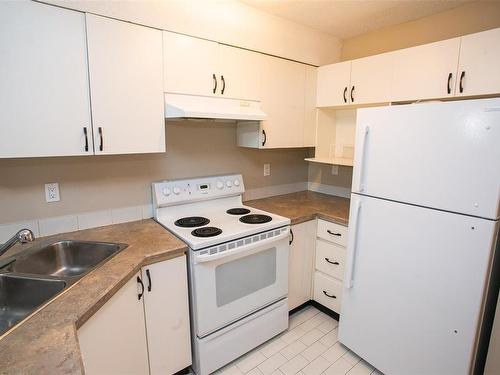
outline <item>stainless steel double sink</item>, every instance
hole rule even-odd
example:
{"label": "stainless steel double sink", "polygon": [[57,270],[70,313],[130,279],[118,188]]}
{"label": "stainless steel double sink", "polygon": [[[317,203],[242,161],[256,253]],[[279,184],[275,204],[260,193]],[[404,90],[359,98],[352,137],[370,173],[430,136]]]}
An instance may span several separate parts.
{"label": "stainless steel double sink", "polygon": [[48,244],[35,246],[12,256],[0,260],[0,336],[5,332],[28,316],[38,308],[61,292],[66,288],[128,246],[127,244],[79,241],[60,241]]}

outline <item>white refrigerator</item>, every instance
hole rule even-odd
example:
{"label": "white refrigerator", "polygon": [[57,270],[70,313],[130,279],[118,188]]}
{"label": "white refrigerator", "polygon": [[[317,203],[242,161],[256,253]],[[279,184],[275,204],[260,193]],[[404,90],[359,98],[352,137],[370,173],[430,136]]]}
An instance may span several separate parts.
{"label": "white refrigerator", "polygon": [[385,374],[433,375],[481,373],[498,293],[499,273],[498,241],[500,190],[500,98],[449,102],[435,102],[363,109],[358,110],[346,269],[338,338],[341,342]]}

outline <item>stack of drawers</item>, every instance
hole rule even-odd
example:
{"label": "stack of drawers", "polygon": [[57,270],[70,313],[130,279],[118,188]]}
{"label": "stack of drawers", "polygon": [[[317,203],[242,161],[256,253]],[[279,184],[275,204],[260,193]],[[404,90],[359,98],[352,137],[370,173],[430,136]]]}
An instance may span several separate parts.
{"label": "stack of drawers", "polygon": [[337,313],[340,313],[343,283],[344,267],[346,255],[347,231],[347,227],[323,220],[318,219],[316,246],[315,268],[314,279],[314,300]]}

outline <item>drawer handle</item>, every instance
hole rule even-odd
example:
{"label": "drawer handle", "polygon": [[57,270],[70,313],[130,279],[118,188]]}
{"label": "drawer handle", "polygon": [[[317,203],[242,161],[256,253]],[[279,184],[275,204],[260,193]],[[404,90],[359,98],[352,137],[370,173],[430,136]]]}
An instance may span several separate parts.
{"label": "drawer handle", "polygon": [[332,230],[327,230],[327,234],[328,233],[331,235],[337,236],[341,236],[341,233],[337,233],[330,231]]}
{"label": "drawer handle", "polygon": [[335,261],[331,261],[330,259],[325,257],[324,259],[329,263],[335,265],[339,265],[339,262]]}
{"label": "drawer handle", "polygon": [[334,295],[331,295],[329,294],[324,290],[323,289],[323,294],[328,297],[331,298],[337,299],[335,298],[338,298]]}

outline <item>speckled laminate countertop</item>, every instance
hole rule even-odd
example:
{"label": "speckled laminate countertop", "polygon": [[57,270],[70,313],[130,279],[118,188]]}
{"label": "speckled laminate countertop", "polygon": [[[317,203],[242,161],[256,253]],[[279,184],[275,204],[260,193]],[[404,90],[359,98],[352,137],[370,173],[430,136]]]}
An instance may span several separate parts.
{"label": "speckled laminate countertop", "polygon": [[108,226],[45,237],[26,245],[18,245],[4,254],[8,256],[18,251],[45,242],[49,243],[60,240],[79,240],[127,243],[128,247],[105,263],[85,276],[21,324],[0,338],[0,374],[82,374],[84,371],[76,333],[76,329],[98,310],[102,305],[144,265],[176,257],[186,252],[187,246],[151,219],[133,222]]}
{"label": "speckled laminate countertop", "polygon": [[292,225],[304,222],[316,218],[316,217],[343,225],[348,225],[350,199],[309,191],[302,191],[294,193],[269,197],[267,198],[252,200],[244,202],[246,205],[286,217],[291,219]]}

